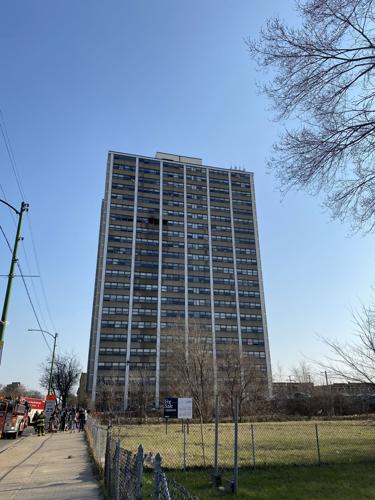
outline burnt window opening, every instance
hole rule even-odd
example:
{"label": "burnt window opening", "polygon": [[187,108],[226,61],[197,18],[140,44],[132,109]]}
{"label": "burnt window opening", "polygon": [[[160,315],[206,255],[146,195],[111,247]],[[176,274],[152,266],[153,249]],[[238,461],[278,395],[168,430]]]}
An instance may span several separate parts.
{"label": "burnt window opening", "polygon": [[148,217],[148,224],[151,224],[155,226],[159,226],[159,218],[157,217]]}

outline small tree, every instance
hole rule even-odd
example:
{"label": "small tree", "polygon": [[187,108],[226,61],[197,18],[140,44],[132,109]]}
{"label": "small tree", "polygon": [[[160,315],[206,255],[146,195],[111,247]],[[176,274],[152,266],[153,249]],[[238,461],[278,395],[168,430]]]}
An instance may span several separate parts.
{"label": "small tree", "polygon": [[118,376],[117,372],[113,372],[108,376],[104,376],[98,377],[97,389],[96,390],[96,408],[101,411],[111,413],[111,414],[118,410],[118,405],[116,393],[117,381]]}
{"label": "small tree", "polygon": [[[52,387],[61,401],[63,409],[66,405],[68,397],[78,382],[81,371],[80,365],[76,354],[73,353],[69,354],[65,353],[56,356],[55,358],[52,375]],[[49,359],[41,365],[41,372],[40,383],[43,388],[48,389],[49,385],[50,371],[50,361]]]}
{"label": "small tree", "polygon": [[235,415],[235,401],[238,399],[239,413],[240,420],[244,409],[244,406],[249,413],[257,413],[261,407],[264,407],[265,401],[265,392],[267,388],[267,383],[262,376],[253,359],[245,354],[241,355],[237,345],[226,346],[220,353],[218,357],[218,366],[220,385],[220,396],[226,410],[232,414],[233,420]]}
{"label": "small tree", "polygon": [[213,388],[214,384],[213,365],[212,342],[210,331],[202,323],[190,321],[188,333],[188,343],[186,344],[185,336],[180,333],[185,331],[177,325],[171,334],[173,339],[169,347],[169,351],[166,355],[169,361],[171,377],[170,375],[172,388],[181,396],[192,397],[195,408],[201,420],[205,421],[212,416],[213,402]]}
{"label": "small tree", "polygon": [[148,411],[154,400],[154,386],[151,382],[151,380],[156,374],[145,367],[141,367],[130,371],[129,389],[130,401],[131,406],[135,408],[141,421],[146,421]]}
{"label": "small tree", "polygon": [[343,343],[337,340],[322,339],[325,344],[330,348],[332,355],[328,356],[326,362],[319,362],[318,365],[329,371],[332,378],[349,382],[375,384],[375,306],[372,304],[368,306],[364,305],[357,312],[353,312],[352,316],[355,329],[355,341],[350,343]]}
{"label": "small tree", "polygon": [[306,361],[301,361],[298,365],[293,367],[291,371],[292,373],[292,378],[295,383],[299,384],[302,390],[307,393],[311,393],[311,389],[313,382],[312,370],[310,365]]}

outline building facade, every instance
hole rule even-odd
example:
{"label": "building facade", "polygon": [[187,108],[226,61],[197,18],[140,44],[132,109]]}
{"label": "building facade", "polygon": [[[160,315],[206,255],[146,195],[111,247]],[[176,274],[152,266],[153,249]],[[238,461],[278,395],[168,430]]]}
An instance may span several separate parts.
{"label": "building facade", "polygon": [[209,327],[212,343],[213,370],[216,371],[217,355],[229,345],[236,346],[242,355],[251,357],[271,388],[271,370],[258,234],[253,173],[241,170],[204,166],[201,159],[159,153],[153,158],[110,151],[108,155],[105,195],[102,205],[87,377],[87,390],[94,402],[101,383],[111,380],[123,396],[124,409],[128,407],[129,385],[132,371],[147,368],[155,396],[156,408],[163,390],[164,353],[177,320],[183,323],[186,337],[189,333],[189,321],[202,321]]}

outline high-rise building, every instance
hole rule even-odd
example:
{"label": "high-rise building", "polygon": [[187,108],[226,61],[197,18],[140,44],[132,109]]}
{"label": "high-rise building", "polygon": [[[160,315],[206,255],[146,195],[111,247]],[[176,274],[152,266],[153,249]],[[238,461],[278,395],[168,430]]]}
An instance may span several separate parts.
{"label": "high-rise building", "polygon": [[107,167],[105,195],[102,205],[87,377],[87,389],[94,402],[100,384],[109,380],[116,385],[125,408],[128,404],[130,376],[133,370],[147,368],[155,395],[156,407],[163,391],[163,356],[176,320],[182,321],[189,332],[189,321],[203,321],[208,324],[212,338],[213,371],[216,370],[217,354],[230,345],[235,346],[243,356],[250,356],[271,387],[271,371],[257,222],[253,173],[235,168],[229,169],[202,165],[202,159],[159,153],[153,158],[109,151]]}

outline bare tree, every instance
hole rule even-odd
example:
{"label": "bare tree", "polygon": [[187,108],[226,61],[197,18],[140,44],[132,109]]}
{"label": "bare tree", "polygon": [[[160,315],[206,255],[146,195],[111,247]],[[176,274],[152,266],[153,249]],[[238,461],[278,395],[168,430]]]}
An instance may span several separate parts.
{"label": "bare tree", "polygon": [[300,361],[300,363],[292,368],[291,372],[292,374],[293,381],[299,384],[306,385],[311,385],[313,382],[312,369],[310,365],[305,361]]}
{"label": "bare tree", "polygon": [[353,313],[353,320],[355,327],[356,341],[349,343],[342,343],[337,340],[322,339],[325,344],[330,347],[332,354],[326,361],[318,364],[329,371],[331,377],[349,382],[351,382],[375,384],[375,305],[367,306],[363,304],[359,311]]}
{"label": "bare tree", "polygon": [[130,371],[129,397],[131,406],[136,409],[141,422],[146,421],[148,412],[154,400],[155,393],[154,392],[154,385],[151,380],[155,376],[154,372],[145,367],[141,367]]}
{"label": "bare tree", "polygon": [[[60,398],[63,408],[65,408],[68,397],[78,382],[81,371],[78,359],[76,354],[72,353],[70,354],[66,353],[57,355],[55,359],[52,375],[52,386],[58,397]],[[50,369],[50,360],[48,359],[45,363],[41,365],[41,372],[40,383],[43,388],[48,389],[49,385]]]}
{"label": "bare tree", "polygon": [[185,336],[181,334],[181,326],[177,325],[172,333],[173,340],[170,344],[169,352],[166,355],[171,368],[170,373],[171,389],[178,392],[179,396],[192,397],[195,408],[201,420],[205,421],[212,416],[213,404],[213,390],[214,382],[213,365],[212,342],[211,332],[201,323],[190,321],[188,332],[188,343],[186,344]]}
{"label": "bare tree", "polygon": [[111,372],[110,375],[98,377],[97,389],[96,394],[96,408],[103,412],[114,413],[118,408],[118,404],[116,396],[116,392],[118,372]]}
{"label": "bare tree", "polygon": [[26,389],[26,390],[23,395],[27,397],[39,399],[44,399],[44,396],[40,391],[32,389]]}
{"label": "bare tree", "polygon": [[9,396],[13,399],[15,399],[18,397],[25,396],[27,391],[26,387],[22,384],[17,382],[14,382],[7,385],[3,386],[1,390],[0,389],[0,394],[4,396]]}
{"label": "bare tree", "polygon": [[325,191],[327,205],[332,209],[334,216],[343,219],[350,215],[355,229],[370,230],[375,226],[374,210],[375,204],[375,111],[374,107],[375,91],[374,80],[375,54],[375,3],[371,0],[301,0],[295,2],[302,21],[300,27],[290,27],[277,18],[269,20],[256,41],[248,40],[248,46],[251,54],[261,68],[274,70],[275,78],[263,87],[264,93],[270,98],[279,120],[294,118],[300,123],[299,127],[286,131],[274,147],[274,154],[268,165],[274,169],[284,192],[290,188],[304,188],[313,193]]}
{"label": "bare tree", "polygon": [[237,345],[227,346],[220,352],[218,366],[219,370],[220,390],[220,397],[226,411],[232,414],[233,420],[235,413],[235,401],[238,400],[239,412],[239,418],[243,413],[243,408],[246,403],[246,410],[250,413],[257,413],[261,406],[264,406],[265,398],[266,382],[257,368],[252,358],[245,355],[241,355]]}
{"label": "bare tree", "polygon": [[10,396],[14,399],[18,397],[24,397],[22,396],[29,397],[38,399],[42,399],[44,397],[40,391],[26,388],[23,384],[13,382],[13,383],[6,385],[0,385],[0,396]]}

